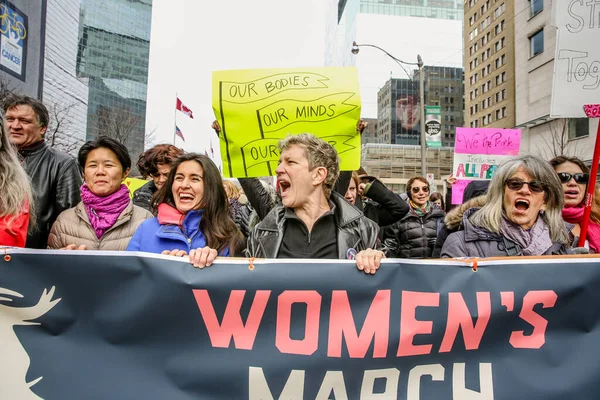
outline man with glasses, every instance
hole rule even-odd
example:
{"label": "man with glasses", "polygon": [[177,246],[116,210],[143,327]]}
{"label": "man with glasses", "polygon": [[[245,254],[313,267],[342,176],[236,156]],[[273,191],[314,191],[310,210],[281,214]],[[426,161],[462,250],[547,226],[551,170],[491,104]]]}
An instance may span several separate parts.
{"label": "man with glasses", "polygon": [[389,254],[399,258],[431,258],[438,233],[442,225],[445,214],[437,205],[429,201],[430,188],[426,177],[417,176],[409,179],[406,192],[410,210],[399,222],[386,228],[384,234],[384,245],[388,250]]}

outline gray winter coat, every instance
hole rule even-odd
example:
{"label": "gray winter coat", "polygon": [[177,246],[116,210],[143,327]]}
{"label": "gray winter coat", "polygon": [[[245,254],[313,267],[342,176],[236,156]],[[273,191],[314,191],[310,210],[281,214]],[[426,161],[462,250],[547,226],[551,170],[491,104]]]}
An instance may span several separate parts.
{"label": "gray winter coat", "polygon": [[[337,231],[338,259],[347,259],[347,250],[351,248],[359,252],[369,248],[376,249],[378,242],[378,225],[364,216],[364,214],[346,201],[339,193],[332,192],[330,199],[335,205],[334,215]],[[265,258],[277,258],[285,229],[285,207],[277,204],[269,213],[254,229],[248,240],[246,253],[248,257]]]}
{"label": "gray winter coat", "polygon": [[[460,229],[449,235],[443,245],[441,253],[441,258],[476,257],[484,258],[489,257],[502,257],[512,255],[522,255],[522,249],[517,244],[505,237],[497,233],[491,232],[483,228],[472,225],[468,218],[479,208],[471,208],[463,212]],[[567,254],[567,245],[559,243],[554,243],[543,255]],[[449,228],[455,228],[457,227],[449,223]]]}

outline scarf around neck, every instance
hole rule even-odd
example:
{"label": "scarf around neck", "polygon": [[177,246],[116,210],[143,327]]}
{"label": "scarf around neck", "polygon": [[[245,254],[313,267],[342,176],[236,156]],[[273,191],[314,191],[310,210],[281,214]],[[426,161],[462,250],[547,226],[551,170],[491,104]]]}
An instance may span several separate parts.
{"label": "scarf around neck", "polygon": [[[572,207],[567,207],[563,208],[562,213],[563,219],[567,222],[575,224],[581,224],[583,220],[584,209],[583,205]],[[600,248],[600,226],[592,220],[590,219],[588,226],[587,235],[587,239],[591,248],[597,253],[599,252]],[[574,243],[574,247],[578,244]]]}
{"label": "scarf around neck", "polygon": [[130,203],[129,191],[126,185],[122,184],[120,188],[116,192],[104,197],[99,196],[91,192],[86,183],[81,188],[81,198],[89,218],[91,224],[99,240],[106,231],[115,224],[120,215]]}
{"label": "scarf around neck", "polygon": [[420,207],[413,202],[410,198],[409,203],[409,204],[412,210],[414,211],[417,216],[421,217],[427,214],[431,211],[431,202],[427,201],[424,206]]}
{"label": "scarf around neck", "polygon": [[538,217],[534,225],[529,230],[524,230],[518,225],[509,220],[506,216],[503,216],[500,228],[500,234],[506,237],[519,245],[522,249],[524,256],[535,255],[537,256],[542,255],[553,245],[550,235],[549,229],[541,216]]}

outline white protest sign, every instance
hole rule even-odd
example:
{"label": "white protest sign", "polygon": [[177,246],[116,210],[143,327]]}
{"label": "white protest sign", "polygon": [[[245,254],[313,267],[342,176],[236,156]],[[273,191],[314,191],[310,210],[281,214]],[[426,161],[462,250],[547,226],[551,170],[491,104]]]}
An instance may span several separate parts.
{"label": "white protest sign", "polygon": [[600,37],[600,5],[594,1],[572,0],[555,0],[553,11],[557,28],[556,51],[554,63],[554,71],[551,109],[550,113],[553,118],[574,118],[585,117],[582,105],[598,103],[600,98],[600,45],[598,41]]}

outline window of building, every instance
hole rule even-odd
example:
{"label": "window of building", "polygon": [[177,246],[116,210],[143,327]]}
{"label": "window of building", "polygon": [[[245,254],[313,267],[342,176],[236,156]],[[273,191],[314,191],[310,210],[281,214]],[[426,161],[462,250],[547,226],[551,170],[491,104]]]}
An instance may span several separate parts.
{"label": "window of building", "polygon": [[484,46],[487,42],[487,37],[485,36],[483,36],[481,40],[482,46]]}
{"label": "window of building", "polygon": [[501,93],[502,93],[502,100],[506,99],[506,93],[507,93],[506,89],[503,89]]}
{"label": "window of building", "polygon": [[531,17],[535,16],[543,10],[543,0],[529,0],[530,2],[530,13]]}
{"label": "window of building", "polygon": [[482,93],[485,93],[486,92],[485,85],[484,83],[481,87]]}
{"label": "window of building", "polygon": [[589,136],[589,123],[587,118],[573,118],[569,120],[569,139],[574,139],[576,138]]}
{"label": "window of building", "polygon": [[482,110],[485,109],[486,105],[486,101],[484,99],[481,103],[481,108]]}
{"label": "window of building", "polygon": [[495,26],[494,31],[495,35],[498,35],[499,34],[501,30],[500,31],[500,26],[499,24]]}
{"label": "window of building", "polygon": [[487,54],[488,59],[491,55],[491,50],[489,47],[486,52]]}
{"label": "window of building", "polygon": [[490,112],[488,115],[488,123],[492,123],[492,115]]}
{"label": "window of building", "polygon": [[485,126],[487,123],[487,116],[484,115],[482,118],[482,126]]}
{"label": "window of building", "polygon": [[503,118],[507,116],[507,109],[506,107],[502,107],[502,116]]}
{"label": "window of building", "polygon": [[474,122],[474,127],[477,128],[479,126],[478,121],[478,120],[477,118]]}
{"label": "window of building", "polygon": [[501,40],[501,48],[504,48],[505,46],[505,38],[504,36]]}
{"label": "window of building", "polygon": [[479,112],[478,111],[478,104],[475,104],[474,108],[475,106],[475,113]]}
{"label": "window of building", "polygon": [[474,43],[473,48],[474,48],[474,52],[477,52],[478,50],[478,43],[476,43],[478,42]]}
{"label": "window of building", "polygon": [[496,120],[497,120],[501,119],[501,112],[498,108],[498,110],[496,110]]}
{"label": "window of building", "polygon": [[496,92],[495,95],[495,100],[497,104],[500,100],[500,92]]}
{"label": "window of building", "polygon": [[492,103],[492,99],[491,96],[487,98],[487,107],[491,107]]}
{"label": "window of building", "polygon": [[479,96],[478,95],[478,90],[476,87],[475,92],[475,97]]}
{"label": "window of building", "polygon": [[529,39],[530,45],[530,57],[533,57],[542,52],[543,52],[544,48],[544,42],[543,27],[542,29],[533,34]]}
{"label": "window of building", "polygon": [[495,78],[495,83],[497,87],[500,83],[500,77],[501,79],[500,75],[497,75]]}
{"label": "window of building", "polygon": [[506,72],[502,72],[501,76],[501,80],[502,82],[506,82],[507,77]]}
{"label": "window of building", "polygon": [[486,70],[484,67],[481,71],[482,75],[482,77],[485,77],[486,75]]}
{"label": "window of building", "polygon": [[491,72],[491,64],[488,64],[486,70],[487,68],[487,74],[489,75]]}
{"label": "window of building", "polygon": [[498,40],[495,44],[495,51],[498,52],[501,48],[500,40],[499,42]]}
{"label": "window of building", "polygon": [[504,65],[506,64],[506,55],[502,55],[501,60],[501,64]]}
{"label": "window of building", "polygon": [[495,60],[495,65],[496,69],[500,67],[500,58],[499,58]]}
{"label": "window of building", "polygon": [[489,91],[491,88],[491,80],[488,80],[487,83],[487,90]]}
{"label": "window of building", "polygon": [[473,22],[473,17],[471,17],[473,16],[469,17],[469,26],[472,26]]}

